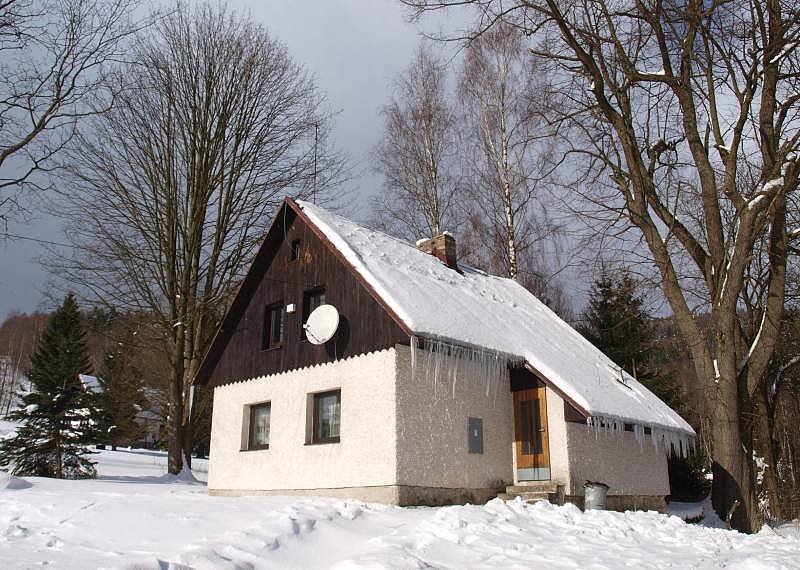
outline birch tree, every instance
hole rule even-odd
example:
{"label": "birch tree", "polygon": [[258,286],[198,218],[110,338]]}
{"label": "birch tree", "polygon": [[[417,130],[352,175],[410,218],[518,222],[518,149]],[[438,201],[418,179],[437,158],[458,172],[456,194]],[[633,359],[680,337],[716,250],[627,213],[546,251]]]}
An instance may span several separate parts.
{"label": "birch tree", "polygon": [[108,106],[113,100],[114,95],[105,79],[111,63],[124,57],[128,40],[138,27],[132,13],[138,2],[130,0],[0,0],[0,221],[6,220],[25,207],[18,194],[26,184],[31,184],[35,173],[54,167],[53,159],[73,137],[78,120]]}
{"label": "birch tree", "polygon": [[326,148],[330,122],[321,96],[305,69],[293,61],[283,44],[272,38],[262,26],[221,6],[202,5],[190,7],[182,3],[142,38],[129,64],[120,68],[114,78],[115,85],[127,84],[112,109],[100,115],[79,136],[67,162],[62,213],[67,219],[76,254],[68,260],[54,260],[53,269],[64,280],[85,284],[90,298],[121,310],[152,315],[152,326],[170,363],[168,387],[169,472],[179,473],[185,463],[190,465],[193,434],[191,383],[232,291],[251,260],[281,199],[287,194],[304,197],[316,188],[322,196],[339,171],[340,159]]}
{"label": "birch tree", "polygon": [[463,148],[467,148],[470,205],[477,212],[481,227],[477,230],[493,269],[516,280],[520,271],[535,272],[536,267],[522,267],[523,262],[535,260],[534,249],[554,233],[555,227],[547,218],[543,201],[538,199],[548,169],[551,138],[546,136],[547,130],[541,115],[544,91],[537,88],[537,72],[535,61],[524,48],[524,37],[519,29],[508,25],[497,25],[469,43],[459,80],[459,93],[464,111],[465,127]]}
{"label": "birch tree", "polygon": [[[418,16],[431,9],[468,5],[476,12],[474,38],[502,20],[529,33],[534,54],[546,61],[554,78],[552,89],[563,95],[550,115],[568,147],[572,172],[583,166],[584,179],[574,179],[572,202],[582,198],[591,209],[605,209],[612,217],[605,227],[617,232],[633,232],[656,272],[679,331],[687,343],[703,396],[709,403],[706,421],[711,439],[714,477],[712,495],[715,509],[742,530],[757,530],[764,516],[781,518],[781,497],[775,496],[775,461],[764,411],[769,388],[766,371],[775,351],[783,316],[788,258],[800,237],[794,220],[799,169],[798,147],[800,5],[776,0],[709,2],[701,0],[558,1],[554,0],[406,0]],[[757,301],[758,324],[750,331],[739,313],[751,265],[756,257],[764,260],[762,293]],[[755,184],[741,184],[748,176]],[[698,320],[708,319],[707,330]]]}
{"label": "birch tree", "polygon": [[415,53],[412,63],[394,82],[394,96],[382,111],[384,122],[384,137],[374,152],[379,170],[384,176],[384,192],[377,200],[376,209],[380,223],[405,237],[417,239],[439,234],[445,230],[454,231],[459,222],[456,197],[459,183],[456,116],[448,94],[446,65],[436,57],[430,46],[422,43]]}

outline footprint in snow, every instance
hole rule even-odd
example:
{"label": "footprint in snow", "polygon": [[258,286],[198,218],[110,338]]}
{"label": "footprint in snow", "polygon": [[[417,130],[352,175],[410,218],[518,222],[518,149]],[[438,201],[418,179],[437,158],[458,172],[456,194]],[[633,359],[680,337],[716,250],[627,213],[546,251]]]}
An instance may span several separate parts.
{"label": "footprint in snow", "polygon": [[29,529],[20,525],[12,524],[7,527],[3,532],[3,536],[12,539],[27,538],[30,534]]}

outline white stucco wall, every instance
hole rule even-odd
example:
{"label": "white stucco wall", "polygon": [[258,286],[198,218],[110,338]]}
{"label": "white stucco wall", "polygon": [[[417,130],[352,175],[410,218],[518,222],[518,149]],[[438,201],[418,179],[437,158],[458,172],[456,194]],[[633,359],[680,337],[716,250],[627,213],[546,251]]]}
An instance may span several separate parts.
{"label": "white stucco wall", "polygon": [[[511,483],[513,479],[512,450],[514,437],[513,426],[513,405],[507,376],[487,395],[486,386],[475,380],[475,365],[463,360],[459,364],[454,390],[449,378],[450,364],[444,363],[440,366],[441,376],[438,382],[433,381],[433,374],[427,374],[423,362],[418,363],[416,373],[412,378],[410,349],[399,345],[396,349],[397,359],[397,480],[400,485],[449,488],[486,488],[496,485],[500,481]],[[483,419],[484,445],[483,454],[468,453],[468,417]]]}
{"label": "white stucco wall", "polygon": [[[412,378],[410,348],[400,347],[280,374],[221,386],[215,389],[209,472],[210,491],[280,491],[382,487],[395,485],[455,489],[480,489],[515,480],[513,402],[507,378],[487,394],[486,386],[474,380],[475,365],[460,361],[454,391],[449,379],[434,382],[421,363]],[[666,495],[670,492],[664,447],[655,452],[648,436],[640,447],[632,433],[610,434],[565,421],[563,400],[548,387],[547,398],[551,480],[564,486],[567,495],[581,495],[586,479],[608,483],[610,495]],[[341,388],[341,442],[332,444],[306,445],[308,394]],[[270,449],[242,451],[246,405],[271,401]],[[468,417],[483,419],[484,449],[482,454],[468,453]],[[378,494],[374,500],[395,500]]]}
{"label": "white stucco wall", "polygon": [[609,485],[609,495],[646,495],[651,496],[668,495],[670,491],[668,476],[666,455],[663,444],[656,450],[652,444],[650,437],[646,436],[641,445],[632,432],[611,433],[576,423],[566,423],[567,435],[567,444],[570,461],[570,487],[566,494],[583,495],[583,485],[586,480],[597,481]]}
{"label": "white stucco wall", "polygon": [[[395,349],[382,351],[284,373],[221,386],[214,389],[214,398],[208,486],[210,490],[285,490],[393,485],[396,481]],[[339,443],[306,446],[307,394],[341,388],[341,423]],[[245,405],[271,401],[270,442],[267,450],[242,451]]]}

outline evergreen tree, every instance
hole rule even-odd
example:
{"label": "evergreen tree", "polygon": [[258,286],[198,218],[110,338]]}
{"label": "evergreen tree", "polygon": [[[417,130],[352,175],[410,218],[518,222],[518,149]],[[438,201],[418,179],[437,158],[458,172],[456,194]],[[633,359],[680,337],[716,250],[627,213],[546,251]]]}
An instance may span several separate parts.
{"label": "evergreen tree", "polygon": [[96,434],[97,411],[94,404],[94,395],[83,387],[78,375],[90,373],[87,344],[78,307],[73,295],[69,293],[61,306],[51,317],[32,357],[29,378],[31,385],[30,392],[23,395],[19,409],[10,414],[8,418],[21,424],[15,436],[0,442],[0,467],[11,467],[14,475],[66,478],[91,478],[96,475],[94,464],[83,456],[90,452],[85,448]]}
{"label": "evergreen tree", "polygon": [[645,306],[645,300],[638,292],[638,283],[624,270],[616,276],[604,271],[594,284],[591,292],[588,306],[583,315],[583,323],[577,330],[619,366],[624,369],[674,409],[680,412],[681,404],[679,391],[672,378],[660,372],[664,363],[665,354],[659,342],[654,319]]}
{"label": "evergreen tree", "polygon": [[641,381],[645,382],[656,375],[652,367],[654,340],[654,331],[651,317],[645,307],[643,298],[637,294],[637,283],[627,272],[621,272],[619,276],[613,276],[605,270],[600,278],[595,281],[590,296],[588,307],[584,313],[583,324],[578,331],[617,364]]}
{"label": "evergreen tree", "polygon": [[102,413],[101,429],[104,433],[103,439],[111,444],[113,449],[118,445],[128,445],[141,437],[143,430],[142,425],[136,421],[136,416],[146,405],[141,376],[135,366],[130,362],[131,348],[128,342],[123,341],[109,348],[105,355],[101,374],[102,394],[100,398]]}
{"label": "evergreen tree", "polygon": [[[583,323],[577,330],[618,365],[630,373],[669,406],[681,414],[686,411],[681,392],[671,375],[663,372],[670,357],[663,341],[657,333],[655,320],[646,308],[644,298],[637,293],[638,284],[625,270],[614,276],[604,271],[591,290],[589,304],[583,315]],[[671,493],[673,499],[695,501],[702,499],[708,493],[708,483],[705,477],[707,457],[697,449],[684,458],[677,454],[670,454],[668,464]]]}

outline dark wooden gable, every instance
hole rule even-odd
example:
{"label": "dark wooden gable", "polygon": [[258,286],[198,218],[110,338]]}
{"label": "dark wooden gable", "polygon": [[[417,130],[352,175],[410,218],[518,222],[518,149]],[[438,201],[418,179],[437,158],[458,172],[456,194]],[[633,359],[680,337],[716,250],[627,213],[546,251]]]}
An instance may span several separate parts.
{"label": "dark wooden gable", "polygon": [[[289,370],[391,347],[398,343],[408,344],[410,333],[396,316],[317,228],[310,222],[296,203],[287,199],[280,210],[234,300],[195,378],[195,383],[209,387]],[[306,340],[302,328],[304,293],[322,287],[325,291],[325,302],[336,306],[340,313],[340,325],[335,338],[324,345],[315,346]],[[296,306],[294,312],[285,314],[283,340],[279,347],[264,350],[262,343],[266,308],[279,303]]]}

